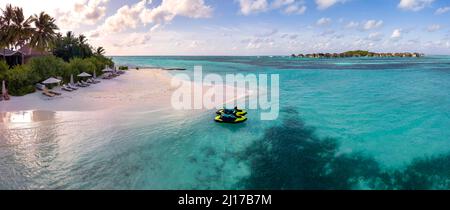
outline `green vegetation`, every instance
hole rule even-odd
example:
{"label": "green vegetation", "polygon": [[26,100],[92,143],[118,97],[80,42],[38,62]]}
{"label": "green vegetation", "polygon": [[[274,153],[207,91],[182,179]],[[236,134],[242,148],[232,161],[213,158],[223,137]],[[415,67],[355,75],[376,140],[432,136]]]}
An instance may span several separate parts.
{"label": "green vegetation", "polygon": [[128,66],[119,66],[119,70],[128,70],[129,69]]}
{"label": "green vegetation", "polygon": [[55,23],[55,19],[43,12],[38,15],[35,15],[25,18],[22,8],[14,7],[11,5],[7,5],[0,17],[0,48],[16,48],[16,49],[28,44],[32,47],[44,51],[48,51],[51,49],[51,45],[56,35],[56,31],[58,28]]}
{"label": "green vegetation", "polygon": [[385,58],[394,57],[401,57],[408,58],[412,57],[416,58],[425,56],[424,54],[418,53],[417,52],[413,53],[408,52],[402,53],[377,53],[368,51],[360,50],[355,50],[353,51],[349,51],[341,53],[325,53],[303,54],[292,54],[291,57],[296,58],[339,58],[360,57],[381,57]]}
{"label": "green vegetation", "polygon": [[32,58],[29,63],[22,65],[15,66],[14,68],[10,69],[4,61],[0,61],[0,80],[6,80],[8,85],[8,90],[11,95],[17,96],[21,96],[35,91],[34,85],[50,77],[62,77],[65,82],[69,82],[71,75],[74,75],[75,79],[78,74],[85,72],[93,74],[95,70],[97,75],[101,75],[103,70],[106,65],[111,66],[113,65],[112,61],[104,57],[94,56],[85,59],[77,58],[70,60],[70,62],[66,62],[62,59],[54,56],[45,56],[41,57]]}
{"label": "green vegetation", "polygon": [[34,87],[32,81],[37,81],[37,75],[33,74],[31,69],[30,66],[26,65],[20,65],[16,66],[12,69],[7,71],[6,75],[6,79],[8,83],[13,85],[8,85],[8,90],[11,94],[15,95],[20,96],[27,94],[31,92],[34,92]]}
{"label": "green vegetation", "polygon": [[61,58],[65,61],[67,62],[74,58],[87,58],[93,56],[93,52],[92,48],[88,43],[87,45],[87,40],[85,36],[80,34],[77,38],[70,30],[64,37],[60,35],[59,34],[55,40],[55,42],[53,52],[54,55]]}
{"label": "green vegetation", "polygon": [[95,71],[97,75],[101,75],[105,66],[114,67],[112,59],[105,57],[105,49],[102,47],[94,48],[88,42],[86,36],[82,35],[76,36],[70,31],[64,36],[56,32],[58,28],[55,23],[55,19],[43,12],[38,15],[34,15],[26,19],[21,8],[11,6],[7,5],[0,16],[0,48],[19,49],[27,44],[35,50],[41,51],[44,56],[36,57],[32,58],[28,63],[10,68],[4,59],[0,58],[0,81],[6,80],[9,94],[16,96],[21,96],[35,91],[34,85],[50,77],[62,77],[65,83],[69,81],[72,74],[76,78],[79,73],[86,72],[92,75]]}
{"label": "green vegetation", "polygon": [[364,57],[369,55],[370,54],[374,54],[368,51],[358,50],[354,50],[356,51],[349,51],[342,53],[350,57],[358,57],[356,56]]}

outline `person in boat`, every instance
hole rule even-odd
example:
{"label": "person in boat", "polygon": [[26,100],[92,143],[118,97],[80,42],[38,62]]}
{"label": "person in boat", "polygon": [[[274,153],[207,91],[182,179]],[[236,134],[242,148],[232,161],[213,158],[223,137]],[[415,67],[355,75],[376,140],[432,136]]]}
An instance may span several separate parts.
{"label": "person in boat", "polygon": [[240,110],[237,106],[233,109],[221,109],[216,112],[216,114],[220,115],[221,114],[228,114],[232,115],[230,114],[237,116],[235,117],[244,116],[248,113],[245,110],[241,109]]}
{"label": "person in boat", "polygon": [[236,116],[233,114],[221,114],[216,116],[215,121],[221,123],[241,123],[246,121],[248,119],[244,116]]}

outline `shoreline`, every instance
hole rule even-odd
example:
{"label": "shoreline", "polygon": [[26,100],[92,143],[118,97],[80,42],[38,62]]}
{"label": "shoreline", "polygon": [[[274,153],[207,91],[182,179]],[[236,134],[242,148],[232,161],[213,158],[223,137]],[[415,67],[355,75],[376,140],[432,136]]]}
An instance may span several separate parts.
{"label": "shoreline", "polygon": [[[34,93],[23,96],[12,96],[10,101],[1,101],[0,112],[10,112],[31,110],[54,111],[92,111],[117,107],[124,104],[129,99],[144,101],[150,98],[155,98],[159,95],[165,95],[170,89],[170,75],[162,70],[149,70],[143,69],[138,71],[134,70],[128,70],[126,74],[120,76],[110,80],[99,79],[101,83],[92,85],[88,87],[82,88],[72,92],[61,91],[61,87],[57,87],[51,90],[62,93],[62,95],[53,98],[49,98],[42,95],[42,91],[37,91]],[[143,89],[147,89],[147,91],[138,91],[141,84]]]}
{"label": "shoreline", "polygon": [[[34,93],[23,96],[15,97],[11,97],[11,100],[0,102],[0,116],[5,117],[7,113],[34,111],[37,113],[54,112],[76,112],[101,111],[122,110],[148,112],[155,112],[164,111],[172,109],[171,102],[172,93],[178,88],[171,85],[173,77],[168,71],[161,69],[145,69],[135,70],[133,69],[120,76],[110,80],[98,79],[102,82],[71,92],[62,91],[60,86],[51,90],[63,93],[62,96],[58,96],[54,98],[48,98],[43,95],[41,90]],[[218,95],[219,99],[215,104],[223,105],[249,96],[252,94],[247,92],[244,96],[237,96],[233,98],[228,98],[223,95]],[[187,81],[193,90],[200,85],[202,85],[203,95],[210,89],[215,88],[215,86],[208,86],[201,84],[196,84],[192,81]],[[220,97],[224,98],[221,101]]]}

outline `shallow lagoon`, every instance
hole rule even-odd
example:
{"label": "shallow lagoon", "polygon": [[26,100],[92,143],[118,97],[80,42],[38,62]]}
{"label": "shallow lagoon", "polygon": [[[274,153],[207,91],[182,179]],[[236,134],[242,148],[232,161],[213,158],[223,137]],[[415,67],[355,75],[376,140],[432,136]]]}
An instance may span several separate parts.
{"label": "shallow lagoon", "polygon": [[295,59],[283,57],[115,57],[115,62],[148,67],[184,67],[191,73],[194,65],[202,65],[205,73],[280,73],[280,96],[281,108],[280,119],[276,121],[259,121],[259,110],[249,111],[249,122],[239,125],[225,125],[212,123],[213,113],[209,111],[182,112],[170,110],[153,111],[149,108],[139,107],[90,112],[57,112],[40,120],[26,120],[30,117],[14,117],[18,121],[0,123],[0,188],[7,189],[215,189],[281,188],[312,189],[422,189],[449,188],[449,180],[450,122],[450,57],[442,57],[375,59],[358,58],[346,59]]}

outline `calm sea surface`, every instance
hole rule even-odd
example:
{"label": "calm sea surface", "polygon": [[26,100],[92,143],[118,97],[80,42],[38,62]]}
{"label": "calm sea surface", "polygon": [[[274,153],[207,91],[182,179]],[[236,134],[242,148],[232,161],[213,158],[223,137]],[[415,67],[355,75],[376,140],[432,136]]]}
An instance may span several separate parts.
{"label": "calm sea surface", "polygon": [[85,115],[78,113],[45,113],[48,119],[35,122],[0,123],[0,189],[293,189],[450,189],[450,57],[440,56],[431,56],[422,58],[399,58],[297,59],[286,57],[113,57],[114,61],[119,64],[146,67],[174,67],[187,68],[187,73],[191,74],[195,65],[202,65],[204,73],[228,74],[233,73],[280,74],[280,118],[275,121],[259,121],[260,110],[250,110],[248,123],[236,125],[225,125],[212,122],[214,115],[210,112],[187,113],[174,111],[151,112],[151,110],[123,111],[113,115],[101,112]]}

